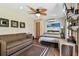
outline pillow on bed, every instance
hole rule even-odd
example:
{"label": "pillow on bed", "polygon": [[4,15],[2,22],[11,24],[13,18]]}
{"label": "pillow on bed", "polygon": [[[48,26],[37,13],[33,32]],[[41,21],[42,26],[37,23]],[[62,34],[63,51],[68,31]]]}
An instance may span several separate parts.
{"label": "pillow on bed", "polygon": [[59,35],[61,33],[59,32],[47,32],[44,34],[50,34]]}
{"label": "pillow on bed", "polygon": [[59,30],[47,30],[47,32],[59,32]]}

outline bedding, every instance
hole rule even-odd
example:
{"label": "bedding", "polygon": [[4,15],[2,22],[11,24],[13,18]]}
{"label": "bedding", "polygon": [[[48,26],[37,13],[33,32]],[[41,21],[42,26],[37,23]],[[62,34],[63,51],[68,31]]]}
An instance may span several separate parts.
{"label": "bedding", "polygon": [[61,38],[60,34],[56,34],[50,33],[52,34],[46,33],[44,33],[44,34],[40,36],[39,41],[39,42],[43,41],[50,42],[59,42],[57,41]]}
{"label": "bedding", "polygon": [[60,32],[47,32],[42,35],[46,35],[44,34],[52,35],[60,35]]}
{"label": "bedding", "polygon": [[60,38],[60,34],[55,33],[57,34],[54,34],[50,33],[52,34],[44,33],[46,34],[39,36],[42,37],[47,37],[56,38]]}
{"label": "bedding", "polygon": [[61,38],[56,38],[44,37],[40,37],[39,42],[43,41],[50,42],[59,42],[57,41]]}

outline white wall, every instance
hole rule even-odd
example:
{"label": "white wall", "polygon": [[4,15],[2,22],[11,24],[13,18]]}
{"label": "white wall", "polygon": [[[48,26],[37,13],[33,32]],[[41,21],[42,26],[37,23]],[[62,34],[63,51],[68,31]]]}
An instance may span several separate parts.
{"label": "white wall", "polygon": [[41,32],[40,30],[41,34],[40,32],[41,35],[46,32],[47,32],[47,21],[45,20],[41,20],[41,30],[40,28]]}
{"label": "white wall", "polygon": [[[12,28],[11,26],[9,27],[0,27],[0,35],[9,34],[17,33],[21,33],[25,32],[26,33],[30,32],[30,33],[34,34],[34,20],[33,20],[29,17],[27,16],[29,15],[25,16],[24,16],[15,11],[5,7],[1,6],[0,7],[0,18],[5,18],[11,20],[15,20],[21,22],[25,22],[26,25],[25,28]],[[11,22],[10,23],[11,25]]]}
{"label": "white wall", "polygon": [[[48,21],[46,20],[41,20],[41,35],[46,32],[47,32],[47,27]],[[63,17],[57,20],[61,23],[60,24],[61,28],[65,26],[65,25],[64,21],[65,23],[65,18]]]}

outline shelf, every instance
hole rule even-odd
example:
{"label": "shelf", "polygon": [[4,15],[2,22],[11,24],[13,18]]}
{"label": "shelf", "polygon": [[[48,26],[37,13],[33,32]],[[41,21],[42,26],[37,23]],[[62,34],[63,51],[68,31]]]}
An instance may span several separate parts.
{"label": "shelf", "polygon": [[76,20],[79,16],[79,14],[69,14],[69,17],[70,15],[72,19]]}
{"label": "shelf", "polygon": [[79,26],[71,26],[70,29],[74,31],[78,31],[76,30],[79,29]]}
{"label": "shelf", "polygon": [[79,16],[79,14],[74,15],[70,16],[74,19],[77,19]]}

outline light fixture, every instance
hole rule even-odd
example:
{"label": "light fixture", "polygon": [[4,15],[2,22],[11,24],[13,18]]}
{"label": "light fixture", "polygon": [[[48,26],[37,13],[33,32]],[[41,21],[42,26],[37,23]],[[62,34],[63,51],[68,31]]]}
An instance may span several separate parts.
{"label": "light fixture", "polygon": [[40,16],[41,16],[38,12],[36,15],[38,18],[38,20]]}

